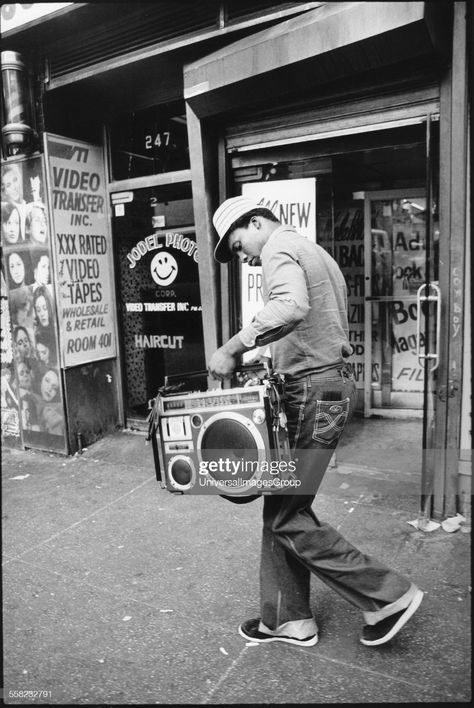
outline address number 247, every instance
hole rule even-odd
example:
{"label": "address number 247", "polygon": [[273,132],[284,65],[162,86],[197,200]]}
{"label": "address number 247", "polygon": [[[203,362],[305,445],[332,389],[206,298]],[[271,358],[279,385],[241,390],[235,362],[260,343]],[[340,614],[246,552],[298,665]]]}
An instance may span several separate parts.
{"label": "address number 247", "polygon": [[169,146],[170,136],[170,131],[165,131],[163,132],[158,132],[155,136],[151,135],[145,135],[145,149],[153,149],[154,146],[158,147],[165,146]]}

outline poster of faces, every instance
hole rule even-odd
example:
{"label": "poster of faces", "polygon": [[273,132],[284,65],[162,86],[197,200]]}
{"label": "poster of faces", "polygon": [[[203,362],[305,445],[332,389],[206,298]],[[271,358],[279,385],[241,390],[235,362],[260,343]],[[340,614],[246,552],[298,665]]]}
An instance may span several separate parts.
{"label": "poster of faces", "polygon": [[18,388],[15,378],[15,371],[13,357],[10,316],[8,304],[8,294],[2,266],[1,277],[1,326],[0,330],[1,352],[1,427],[2,443],[10,447],[19,447],[21,443],[21,435],[19,415]]}
{"label": "poster of faces", "polygon": [[51,238],[47,207],[43,165],[43,158],[39,156],[20,161],[4,162],[1,171],[2,219],[1,227],[2,263],[7,288],[15,378],[18,395],[19,416],[24,445],[64,451],[66,445],[65,417],[58,354],[58,335],[52,267]]}

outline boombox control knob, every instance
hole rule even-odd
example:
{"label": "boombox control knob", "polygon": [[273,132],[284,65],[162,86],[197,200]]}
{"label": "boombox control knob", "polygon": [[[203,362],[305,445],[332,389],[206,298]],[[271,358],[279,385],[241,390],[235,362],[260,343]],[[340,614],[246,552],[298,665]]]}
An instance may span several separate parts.
{"label": "boombox control knob", "polygon": [[252,419],[255,424],[262,424],[265,420],[265,412],[262,408],[258,408],[253,411],[252,415]]}
{"label": "boombox control knob", "polygon": [[202,426],[203,422],[202,416],[198,414],[194,414],[191,418],[191,425],[195,428],[199,428]]}

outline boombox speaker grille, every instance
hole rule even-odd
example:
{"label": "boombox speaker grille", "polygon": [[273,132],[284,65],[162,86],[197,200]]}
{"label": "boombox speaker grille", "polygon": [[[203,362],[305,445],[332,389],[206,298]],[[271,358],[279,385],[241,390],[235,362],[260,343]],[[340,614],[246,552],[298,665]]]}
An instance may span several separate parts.
{"label": "boombox speaker grille", "polygon": [[180,485],[184,486],[190,484],[192,479],[193,473],[191,465],[189,461],[184,459],[178,459],[174,461],[172,470],[174,480]]}
{"label": "boombox speaker grille", "polygon": [[[248,419],[238,414],[226,413],[228,414],[218,414],[209,419],[201,432],[199,444],[200,458],[205,461],[215,460],[216,452],[223,453],[228,460],[243,460],[250,462],[257,462],[262,459],[262,455],[264,451],[264,441],[256,426]],[[247,464],[246,469],[241,469],[240,477],[250,479],[255,475],[255,468]],[[230,477],[224,472],[221,476],[217,470],[211,474],[216,480]]]}
{"label": "boombox speaker grille", "polygon": [[173,455],[168,462],[168,475],[173,487],[182,491],[192,488],[196,480],[196,474],[193,461],[190,457],[183,455]]}

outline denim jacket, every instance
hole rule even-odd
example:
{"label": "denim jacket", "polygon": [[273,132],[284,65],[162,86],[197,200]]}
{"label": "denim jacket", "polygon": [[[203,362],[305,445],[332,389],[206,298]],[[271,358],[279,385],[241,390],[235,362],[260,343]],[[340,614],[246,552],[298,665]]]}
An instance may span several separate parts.
{"label": "denim jacket", "polygon": [[240,331],[240,338],[247,347],[262,346],[270,343],[273,370],[288,377],[296,378],[343,363],[352,352],[348,337],[347,304],[347,291],[344,278],[335,260],[320,246],[299,234],[292,226],[281,225],[271,234],[261,253],[264,307],[254,316],[251,323]]}

